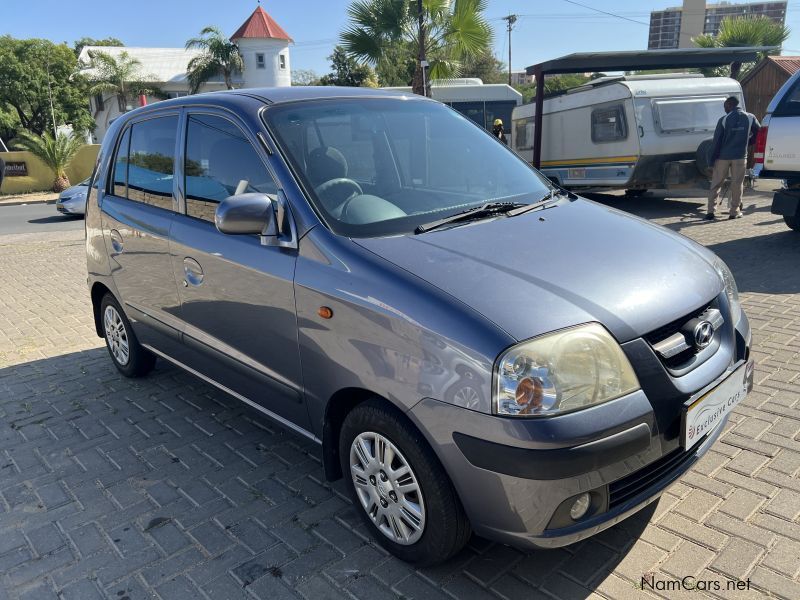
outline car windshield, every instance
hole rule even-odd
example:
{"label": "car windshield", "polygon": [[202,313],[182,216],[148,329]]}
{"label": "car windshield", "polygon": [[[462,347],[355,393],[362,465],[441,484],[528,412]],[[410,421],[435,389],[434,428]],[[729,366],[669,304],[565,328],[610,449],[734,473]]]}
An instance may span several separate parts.
{"label": "car windshield", "polygon": [[424,100],[371,98],[323,100],[272,106],[264,112],[267,122],[322,218],[335,233],[352,237],[371,237],[412,232],[417,226],[487,203],[527,203],[539,201],[548,193],[550,185],[545,178],[487,132],[453,110],[439,103]]}

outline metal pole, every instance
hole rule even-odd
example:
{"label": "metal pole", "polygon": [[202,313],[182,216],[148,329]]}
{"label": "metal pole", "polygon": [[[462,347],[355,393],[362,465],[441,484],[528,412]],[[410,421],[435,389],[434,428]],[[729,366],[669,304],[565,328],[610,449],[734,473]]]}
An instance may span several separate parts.
{"label": "metal pole", "polygon": [[511,59],[512,55],[511,38],[511,33],[513,26],[517,19],[517,15],[511,14],[502,18],[507,21],[508,43],[508,85],[512,85],[512,72]]}
{"label": "metal pole", "polygon": [[541,164],[541,151],[542,135],[543,113],[544,87],[544,75],[540,66],[536,65],[534,73],[536,84],[535,112],[534,131],[533,158],[532,165],[538,169]]}
{"label": "metal pole", "polygon": [[427,87],[425,75],[426,54],[425,45],[425,29],[423,5],[423,0],[417,0],[417,13],[419,36],[419,41],[418,58],[422,72],[423,88],[423,93],[422,95],[427,97]]}

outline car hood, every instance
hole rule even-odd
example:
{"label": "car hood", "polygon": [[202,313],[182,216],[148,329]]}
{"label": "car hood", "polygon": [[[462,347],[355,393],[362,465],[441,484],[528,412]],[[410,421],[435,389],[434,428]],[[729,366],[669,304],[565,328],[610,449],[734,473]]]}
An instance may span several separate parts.
{"label": "car hood", "polygon": [[354,242],[436,286],[483,314],[518,341],[579,323],[599,321],[622,343],[648,333],[703,306],[723,290],[722,282],[711,262],[715,255],[698,244],[664,228],[582,198],[514,217],[500,217],[418,235],[355,239]]}
{"label": "car hood", "polygon": [[79,184],[68,188],[60,193],[59,198],[63,200],[78,195],[85,194],[88,189],[88,186],[81,185]]}

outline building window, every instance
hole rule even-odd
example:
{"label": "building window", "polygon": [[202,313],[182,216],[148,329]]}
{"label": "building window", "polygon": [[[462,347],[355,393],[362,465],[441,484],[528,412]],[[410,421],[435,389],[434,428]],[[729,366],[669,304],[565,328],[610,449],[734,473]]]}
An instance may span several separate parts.
{"label": "building window", "polygon": [[264,53],[256,53],[256,68],[261,69],[265,69],[265,57]]}
{"label": "building window", "polygon": [[104,104],[103,95],[101,94],[97,94],[94,96],[94,100],[97,112],[100,112],[104,110]]}
{"label": "building window", "polygon": [[286,69],[286,59],[285,55],[281,54],[279,56],[279,63],[280,69]]}

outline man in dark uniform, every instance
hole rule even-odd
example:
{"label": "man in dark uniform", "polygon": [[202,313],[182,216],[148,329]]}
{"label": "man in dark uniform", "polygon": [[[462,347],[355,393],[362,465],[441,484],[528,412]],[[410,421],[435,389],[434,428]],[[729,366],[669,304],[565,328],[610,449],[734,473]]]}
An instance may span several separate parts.
{"label": "man in dark uniform", "polygon": [[753,115],[745,112],[739,107],[738,97],[732,96],[725,100],[724,107],[726,115],[720,118],[716,127],[711,162],[713,169],[710,191],[709,189],[707,220],[716,219],[715,211],[719,198],[719,192],[729,172],[731,180],[731,202],[729,219],[742,218],[741,204],[748,146],[754,143],[760,124]]}
{"label": "man in dark uniform", "polygon": [[496,118],[493,123],[493,127],[492,134],[496,137],[502,142],[507,145],[508,143],[503,128],[503,123],[500,118]]}

